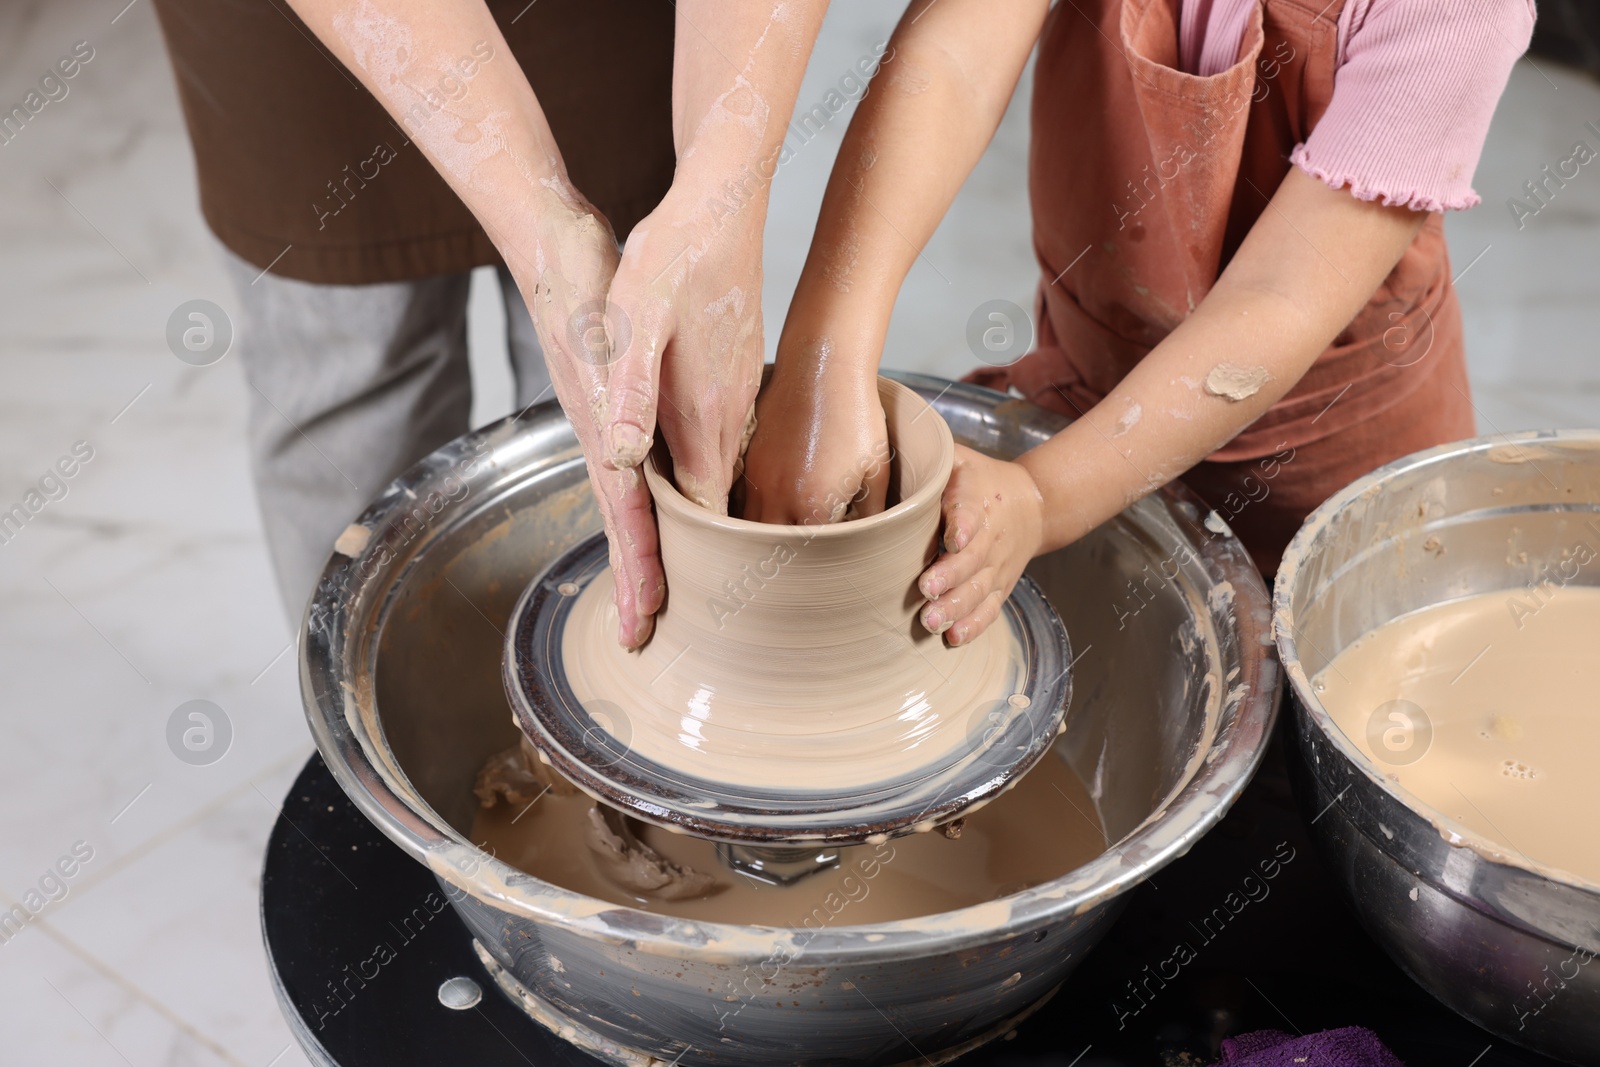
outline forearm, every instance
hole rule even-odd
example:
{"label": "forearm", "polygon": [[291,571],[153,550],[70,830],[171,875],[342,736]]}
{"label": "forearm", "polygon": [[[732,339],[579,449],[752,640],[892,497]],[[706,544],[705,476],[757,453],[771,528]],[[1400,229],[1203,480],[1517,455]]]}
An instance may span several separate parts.
{"label": "forearm", "polygon": [[1045,444],[1018,458],[1033,476],[1044,500],[1043,552],[1072,543],[1131,504],[1193,467],[1255,420],[1298,380],[1327,343],[1292,305],[1259,292],[1229,292],[1220,285],[1192,316],[1151,352],[1106,398]]}
{"label": "forearm", "polygon": [[804,71],[828,4],[825,0],[730,4],[725,0],[677,0],[673,89],[673,118],[680,177],[715,188],[710,208],[719,219],[751,207],[757,213],[744,223],[759,227],[765,213],[769,188]]}
{"label": "forearm", "polygon": [[828,185],[811,247],[785,327],[783,355],[812,353],[806,339],[827,336],[839,358],[851,360],[859,373],[874,373],[900,285],[994,134],[1043,23],[1049,5],[1041,0],[939,0],[912,4],[893,35],[884,61],[849,125]]}
{"label": "forearm", "polygon": [[1021,457],[1044,497],[1043,551],[1071,543],[1146,494],[1177,477],[1230,440],[1288,392],[1371,297],[1415,235],[1425,215],[1363,202],[1292,170],[1226,270],[1192,315],[1151,351],[1103,401],[1050,441]]}
{"label": "forearm", "polygon": [[539,234],[526,224],[555,210],[580,215],[590,210],[570,184],[557,146],[532,89],[482,0],[388,0],[380,6],[367,0],[289,0],[300,17],[374,95],[478,218],[515,272],[537,276]]}

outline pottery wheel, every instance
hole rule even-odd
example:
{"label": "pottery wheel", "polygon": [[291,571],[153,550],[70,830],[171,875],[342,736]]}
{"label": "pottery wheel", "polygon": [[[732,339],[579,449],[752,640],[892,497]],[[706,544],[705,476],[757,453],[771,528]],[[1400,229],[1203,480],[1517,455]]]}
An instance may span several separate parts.
{"label": "pottery wheel", "polygon": [[[774,693],[788,710],[772,720],[776,733],[746,758],[718,760],[717,739],[693,716],[662,724],[676,712],[648,706],[648,687],[633,707],[576,695],[569,667],[605,672],[641,669],[662,689],[683,653],[658,667],[596,642],[581,664],[570,664],[564,642],[569,626],[590,626],[614,644],[607,543],[598,533],[567,552],[524,592],[512,616],[503,675],[518,724],[549,765],[586,792],[647,822],[706,839],[737,844],[785,846],[859,843],[938,827],[1006,789],[1040,759],[1060,732],[1070,697],[1070,647],[1063,625],[1039,588],[1024,575],[991,628],[994,664],[978,672],[987,691],[963,691],[936,718],[941,694],[949,688],[936,655],[954,652],[933,640],[934,659],[925,650],[927,694],[916,707],[885,706],[878,721],[912,743],[876,768],[860,762],[842,770],[830,760],[818,760],[807,770],[804,756],[827,739],[829,699],[795,711],[805,694]],[[643,741],[646,730],[683,743],[696,760],[678,760],[670,748],[650,751]]]}

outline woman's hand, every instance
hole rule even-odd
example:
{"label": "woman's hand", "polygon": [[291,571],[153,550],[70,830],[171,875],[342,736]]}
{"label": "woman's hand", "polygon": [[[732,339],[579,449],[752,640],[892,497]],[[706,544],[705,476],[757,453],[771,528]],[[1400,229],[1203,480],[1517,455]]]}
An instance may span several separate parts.
{"label": "woman's hand", "polygon": [[765,190],[751,192],[749,200],[732,199],[719,171],[699,172],[683,166],[664,200],[629,236],[610,293],[608,315],[617,333],[604,422],[605,464],[617,471],[635,468],[646,457],[658,426],[672,457],[675,484],[687,498],[715,512],[725,513],[736,464],[750,438],[763,361],[761,237],[765,215]]}
{"label": "woman's hand", "polygon": [[658,426],[672,457],[674,481],[686,498],[724,514],[738,461],[750,439],[764,353],[762,330],[762,240],[771,181],[776,173],[799,85],[828,0],[789,0],[734,4],[710,0],[676,0],[677,21],[671,106],[678,163],[671,188],[659,206],[629,236],[611,291],[611,304],[629,324],[632,338],[618,342],[604,432],[608,465],[619,470],[637,466],[651,445]]}
{"label": "woman's hand", "polygon": [[618,328],[614,316],[605,315],[606,297],[618,264],[615,236],[604,217],[571,188],[559,192],[548,188],[537,211],[530,214],[524,255],[507,257],[539,336],[556,395],[570,419],[588,461],[588,471],[605,526],[615,580],[614,597],[619,617],[618,641],[625,647],[638,647],[651,633],[651,618],[661,605],[665,590],[650,494],[638,469],[616,469],[601,462],[608,452],[600,430],[608,398],[612,348]]}
{"label": "woman's hand", "polygon": [[832,344],[826,339],[806,342],[796,350],[780,351],[772,376],[758,398],[756,430],[745,458],[742,517],[755,521],[786,524],[821,525],[884,511],[890,474],[890,455],[885,416],[878,393],[876,375],[871,365],[860,369],[832,366]]}
{"label": "woman's hand", "polygon": [[[665,591],[650,497],[639,470],[658,422],[672,452],[679,489],[710,508],[725,508],[735,462],[749,434],[761,362],[761,243],[768,185],[775,172],[797,92],[828,0],[779,0],[731,5],[714,0],[676,0],[672,117],[678,165],[671,189],[655,212],[632,232],[619,267],[614,236],[605,219],[575,190],[542,107],[483,0],[413,0],[375,5],[359,0],[289,0],[310,28],[385,106],[480,221],[512,272],[533,317],[559,399],[582,443],[610,541],[621,644],[634,648],[646,640]],[[469,91],[439,101],[439,74],[486,46],[507,58],[479,66]]]}
{"label": "woman's hand", "polygon": [[1041,550],[1044,500],[1030,472],[1020,464],[993,459],[957,444],[954,467],[942,499],[944,520],[943,553],[922,575],[917,586],[929,603],[921,611],[922,624],[932,633],[943,634],[951,646],[969,643],[992,624],[1029,561]]}

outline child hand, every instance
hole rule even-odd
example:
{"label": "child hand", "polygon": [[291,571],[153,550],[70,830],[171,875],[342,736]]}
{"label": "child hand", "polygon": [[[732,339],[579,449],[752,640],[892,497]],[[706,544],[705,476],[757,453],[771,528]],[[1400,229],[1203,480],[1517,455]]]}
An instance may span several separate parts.
{"label": "child hand", "polygon": [[957,444],[953,471],[943,495],[943,553],[919,578],[918,589],[929,601],[920,612],[923,625],[930,633],[943,634],[952,647],[972,641],[997,619],[1003,604],[1025,568],[1041,546],[1043,526],[1043,498],[1030,472],[1019,464],[993,459]]}
{"label": "child hand", "polygon": [[784,363],[782,350],[769,382],[757,399],[755,432],[745,456],[742,517],[754,521],[785,524],[822,525],[879,513],[885,508],[890,472],[890,455],[885,418],[875,374],[822,374],[823,367],[809,364],[797,371],[798,359]]}

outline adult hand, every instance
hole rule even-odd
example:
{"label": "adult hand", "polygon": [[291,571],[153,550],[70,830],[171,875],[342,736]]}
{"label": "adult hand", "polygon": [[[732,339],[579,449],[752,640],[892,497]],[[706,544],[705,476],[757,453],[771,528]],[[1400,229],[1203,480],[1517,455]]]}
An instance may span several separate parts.
{"label": "adult hand", "polygon": [[1041,550],[1043,523],[1043,497],[1030,471],[1021,464],[994,459],[957,444],[953,471],[943,496],[943,553],[920,577],[917,588],[929,601],[920,614],[923,624],[931,633],[944,634],[950,646],[968,643],[993,623],[1028,562]]}
{"label": "adult hand", "polygon": [[871,360],[860,368],[833,366],[831,342],[807,340],[794,348],[780,351],[771,379],[757,401],[757,425],[745,459],[743,483],[743,517],[755,521],[789,524],[824,524],[875,514],[885,509],[891,458],[884,413]]}
{"label": "adult hand", "polygon": [[608,454],[600,434],[607,403],[610,356],[620,326],[605,314],[607,294],[618,266],[616,243],[610,224],[575,191],[549,189],[548,196],[531,215],[532,242],[516,244],[528,254],[508,256],[508,264],[523,294],[542,345],[554,389],[580,440],[606,531],[615,583],[614,598],[619,617],[618,640],[625,647],[637,647],[650,635],[652,614],[662,605],[664,585],[650,495],[638,469],[609,466],[601,461]]}
{"label": "adult hand", "polygon": [[[780,0],[735,4],[712,0],[676,0],[677,23],[671,103],[678,162],[672,186],[656,210],[633,229],[607,299],[612,354],[597,453],[589,453],[611,477],[634,481],[659,429],[672,456],[673,480],[688,499],[725,514],[738,460],[751,436],[763,354],[761,311],[761,246],[769,182],[775,173],[794,102],[828,0]],[[631,594],[632,619],[623,611],[624,644],[637,643],[649,634],[647,617],[661,602],[660,567],[653,528],[648,536],[613,543],[613,559],[656,582]]]}
{"label": "adult hand", "polygon": [[603,218],[574,190],[544,112],[518,63],[507,59],[477,67],[470,91],[438,96],[439,71],[454,71],[462,55],[511,53],[484,0],[435,0],[375,5],[353,0],[289,0],[310,28],[386,107],[481,222],[517,280],[545,349],[555,389],[582,442],[611,543],[621,643],[632,648],[645,640],[665,591],[650,500],[637,468],[647,451],[658,419],[675,459],[675,477],[686,494],[712,508],[725,509],[734,463],[750,433],[761,361],[760,248],[766,201],[797,91],[828,0],[779,0],[731,5],[715,0],[678,0],[671,105],[679,168],[661,206],[632,233],[620,272],[612,233]]}
{"label": "adult hand", "polygon": [[754,404],[763,364],[761,238],[765,215],[765,187],[741,195],[739,186],[697,178],[681,171],[661,205],[635,227],[627,242],[610,291],[608,315],[619,334],[609,375],[608,402],[603,418],[602,463],[615,474],[633,474],[650,450],[658,426],[672,457],[674,482],[687,498],[713,511],[725,514],[737,464],[754,428]]}

